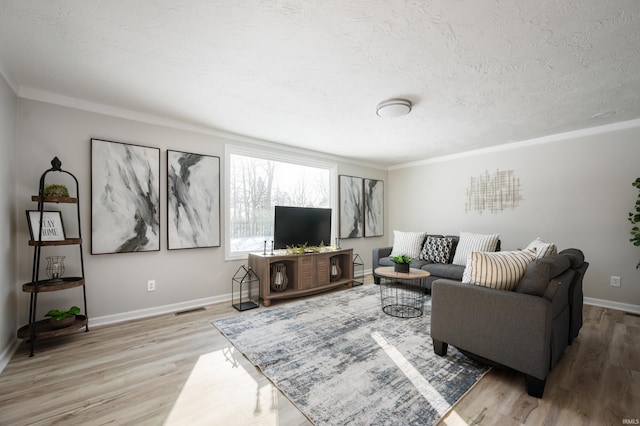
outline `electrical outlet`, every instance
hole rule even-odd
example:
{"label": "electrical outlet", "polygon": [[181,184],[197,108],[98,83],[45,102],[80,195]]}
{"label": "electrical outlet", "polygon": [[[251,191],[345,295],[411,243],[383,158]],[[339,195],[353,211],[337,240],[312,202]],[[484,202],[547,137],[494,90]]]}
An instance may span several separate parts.
{"label": "electrical outlet", "polygon": [[155,291],[156,289],[156,281],[154,280],[149,280],[147,283],[147,291],[150,292]]}
{"label": "electrical outlet", "polygon": [[610,286],[617,287],[621,287],[621,281],[620,277],[616,276],[611,276],[610,279]]}

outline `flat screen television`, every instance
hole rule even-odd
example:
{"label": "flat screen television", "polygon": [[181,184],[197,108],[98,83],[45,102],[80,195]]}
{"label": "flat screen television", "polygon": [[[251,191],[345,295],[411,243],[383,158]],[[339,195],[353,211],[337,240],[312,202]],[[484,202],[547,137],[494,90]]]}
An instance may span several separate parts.
{"label": "flat screen television", "polygon": [[331,245],[331,214],[332,210],[329,208],[314,208],[282,206],[275,206],[274,241],[274,249],[282,249],[288,246],[299,246],[305,244],[309,246],[319,246],[322,242],[325,245]]}

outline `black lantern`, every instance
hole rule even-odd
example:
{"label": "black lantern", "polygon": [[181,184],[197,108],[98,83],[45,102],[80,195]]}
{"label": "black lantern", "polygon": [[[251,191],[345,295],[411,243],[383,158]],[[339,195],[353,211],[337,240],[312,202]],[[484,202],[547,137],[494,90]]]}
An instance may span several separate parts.
{"label": "black lantern", "polygon": [[242,311],[259,307],[259,278],[251,268],[241,264],[241,266],[234,275],[232,281],[232,304],[238,311]]}

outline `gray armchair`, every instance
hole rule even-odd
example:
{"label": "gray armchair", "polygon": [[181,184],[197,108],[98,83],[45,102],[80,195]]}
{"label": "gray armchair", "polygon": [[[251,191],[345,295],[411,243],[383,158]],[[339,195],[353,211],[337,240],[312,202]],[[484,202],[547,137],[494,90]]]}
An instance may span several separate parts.
{"label": "gray armchair", "polygon": [[532,273],[537,272],[534,268],[544,268],[547,279],[542,285],[542,295],[530,294],[526,288],[516,287],[516,291],[499,290],[443,279],[433,281],[432,290],[431,335],[433,339],[434,352],[445,357],[449,343],[467,354],[525,373],[527,393],[532,396],[542,398],[548,373],[561,357],[570,340],[570,325],[569,288],[576,274],[567,255],[557,254],[536,261],[532,268]]}

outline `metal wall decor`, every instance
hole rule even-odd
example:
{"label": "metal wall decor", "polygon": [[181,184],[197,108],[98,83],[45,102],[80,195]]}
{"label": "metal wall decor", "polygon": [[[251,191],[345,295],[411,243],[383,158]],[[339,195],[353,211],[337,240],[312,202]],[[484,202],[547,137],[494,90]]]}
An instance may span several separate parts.
{"label": "metal wall decor", "polygon": [[91,206],[92,230],[91,253],[96,254],[156,251],[160,250],[160,200],[159,196],[160,184],[160,149],[97,139],[91,139],[91,189],[92,195]]}
{"label": "metal wall decor", "polygon": [[383,218],[384,196],[384,181],[364,178],[364,208],[365,212],[364,221],[364,237],[380,236],[384,235],[384,222]]}
{"label": "metal wall decor", "polygon": [[362,237],[364,233],[363,202],[363,179],[358,177],[339,175],[339,196],[340,210],[339,215],[340,221],[339,228],[340,226],[339,238],[353,238]]}
{"label": "metal wall decor", "polygon": [[509,208],[513,209],[518,206],[520,201],[522,200],[520,182],[519,178],[516,178],[513,170],[501,171],[496,169],[496,172],[491,174],[487,171],[482,175],[470,178],[470,183],[466,193],[465,213],[472,211],[476,211],[480,213],[486,210],[494,214]]}
{"label": "metal wall decor", "polygon": [[220,157],[167,150],[167,227],[168,249],[177,249],[211,247],[220,247]]}

